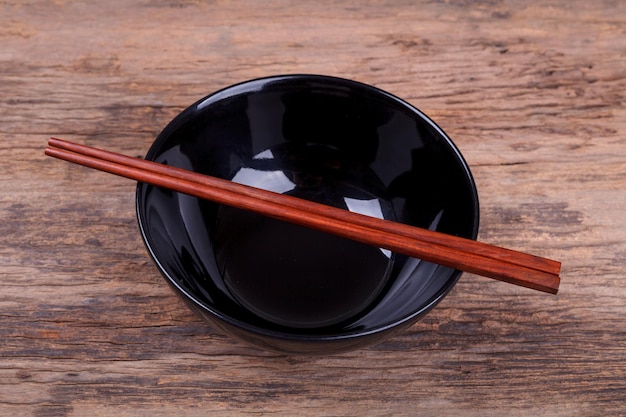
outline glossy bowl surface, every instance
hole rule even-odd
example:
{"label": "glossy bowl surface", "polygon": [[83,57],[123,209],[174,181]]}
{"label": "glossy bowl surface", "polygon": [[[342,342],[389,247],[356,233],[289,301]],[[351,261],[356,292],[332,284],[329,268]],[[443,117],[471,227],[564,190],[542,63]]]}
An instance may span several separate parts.
{"label": "glossy bowl surface", "polygon": [[[386,92],[358,82],[320,75],[285,75],[258,79],[231,86],[201,99],[178,115],[159,135],[147,153],[147,159],[366,214],[473,239],[477,236],[479,214],[477,192],[469,169],[457,148],[441,129],[416,108]],[[138,222],[146,247],[166,280],[196,313],[227,333],[264,348],[288,353],[323,354],[363,347],[380,341],[412,324],[436,305],[450,290],[461,275],[459,271],[199,199],[139,183],[136,198]]]}

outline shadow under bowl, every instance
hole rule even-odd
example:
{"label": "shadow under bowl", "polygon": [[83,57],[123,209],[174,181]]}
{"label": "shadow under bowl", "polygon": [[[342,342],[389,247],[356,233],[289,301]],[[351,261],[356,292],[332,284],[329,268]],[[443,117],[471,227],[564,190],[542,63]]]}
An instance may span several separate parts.
{"label": "shadow under bowl", "polygon": [[[477,191],[469,169],[457,148],[440,128],[415,107],[380,89],[350,80],[318,75],[285,75],[258,79],[231,86],[205,97],[180,113],[158,136],[148,152],[146,159],[364,214],[473,239],[478,235],[479,213]],[[138,222],[146,247],[164,278],[193,311],[223,331],[262,348],[288,353],[326,354],[354,349],[377,343],[414,323],[436,305],[451,289],[462,272],[331,235],[145,184],[138,184],[136,200]]]}

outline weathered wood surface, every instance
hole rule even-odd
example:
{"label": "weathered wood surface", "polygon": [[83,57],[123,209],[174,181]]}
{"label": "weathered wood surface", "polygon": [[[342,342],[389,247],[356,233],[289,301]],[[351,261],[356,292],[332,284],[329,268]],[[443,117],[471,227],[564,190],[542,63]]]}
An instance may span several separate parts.
{"label": "weathered wood surface", "polygon": [[[0,9],[0,416],[106,416],[232,415],[319,416],[352,415],[529,416],[626,416],[626,1],[457,1],[252,1],[246,2],[159,0],[91,2],[3,0]],[[47,137],[54,135],[134,155],[143,155],[154,137],[175,114],[200,97],[229,84],[264,75],[296,72],[321,73],[355,79],[386,89],[423,109],[449,133],[466,157],[478,182],[482,208],[481,240],[564,261],[560,294],[551,296],[467,274],[438,308],[411,329],[376,347],[329,357],[286,357],[256,350],[217,333],[190,313],[165,284],[145,252],[134,220],[134,183],[42,156]]]}

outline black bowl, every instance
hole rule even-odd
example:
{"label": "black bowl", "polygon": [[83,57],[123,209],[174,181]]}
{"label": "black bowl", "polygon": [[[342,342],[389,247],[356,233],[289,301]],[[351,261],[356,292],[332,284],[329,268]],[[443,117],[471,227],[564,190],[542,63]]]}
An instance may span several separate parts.
{"label": "black bowl", "polygon": [[[478,231],[479,210],[475,183],[461,154],[444,132],[416,108],[382,90],[356,82],[332,77],[312,75],[284,75],[248,81],[211,94],[182,112],[160,133],[145,158],[151,160],[338,207],[454,235],[475,239]],[[462,272],[331,235],[152,186],[139,183],[136,198],[139,227],[150,255],[173,290],[199,315],[226,332],[263,348],[290,353],[331,353],[365,346],[380,341],[409,326],[434,307],[452,288]]]}

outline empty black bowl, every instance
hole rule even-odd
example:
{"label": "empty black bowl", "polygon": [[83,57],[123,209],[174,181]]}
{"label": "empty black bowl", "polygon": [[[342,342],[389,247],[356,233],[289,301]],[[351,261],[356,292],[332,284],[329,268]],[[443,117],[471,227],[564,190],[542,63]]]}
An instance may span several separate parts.
{"label": "empty black bowl", "polygon": [[[248,81],[211,94],[182,112],[161,132],[149,150],[146,159],[378,217],[473,239],[477,236],[479,215],[476,188],[467,165],[449,137],[420,111],[392,95],[371,86],[339,78],[313,75],[283,75]],[[408,326],[432,309],[452,288],[462,272],[356,242],[149,185],[139,183],[136,196],[138,223],[149,253],[174,291],[199,315],[226,332],[263,348],[291,353],[331,353],[365,346],[379,341]]]}

